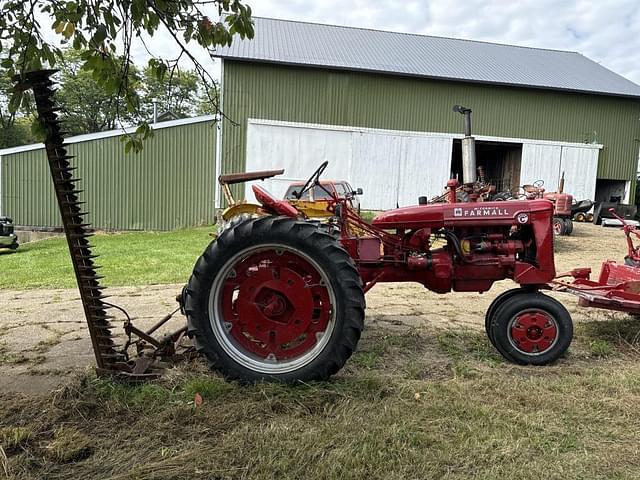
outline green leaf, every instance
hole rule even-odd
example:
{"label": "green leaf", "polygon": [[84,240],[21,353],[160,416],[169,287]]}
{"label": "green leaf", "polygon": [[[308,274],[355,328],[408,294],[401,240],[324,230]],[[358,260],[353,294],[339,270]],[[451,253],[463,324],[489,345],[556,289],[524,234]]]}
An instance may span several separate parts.
{"label": "green leaf", "polygon": [[107,38],[108,34],[107,30],[105,26],[99,26],[96,31],[91,40],[97,44],[99,44],[103,43],[106,38]]}

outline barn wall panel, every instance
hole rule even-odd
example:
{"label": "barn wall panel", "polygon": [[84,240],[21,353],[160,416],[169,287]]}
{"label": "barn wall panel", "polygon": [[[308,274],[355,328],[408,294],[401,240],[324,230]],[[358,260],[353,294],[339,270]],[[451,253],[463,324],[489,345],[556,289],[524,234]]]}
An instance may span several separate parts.
{"label": "barn wall panel", "polygon": [[[638,147],[636,139],[640,138],[640,102],[634,99],[489,85],[480,85],[344,71],[281,66],[224,60],[224,112],[233,122],[225,120],[222,151],[222,171],[243,171],[245,164],[247,120],[251,118],[384,129],[450,133],[462,131],[462,117],[450,110],[455,103],[473,108],[473,132],[479,135],[567,142],[604,144],[598,167],[598,178],[633,180],[636,174]],[[269,167],[277,166],[278,158],[272,158]]]}
{"label": "barn wall panel", "polygon": [[[143,151],[138,154],[124,154],[124,145],[117,136],[68,145],[68,152],[76,157],[70,163],[78,167],[77,174],[82,180],[78,187],[84,191],[80,199],[86,202],[84,208],[91,213],[87,217],[95,228],[121,230],[165,230],[212,222],[214,218],[215,168],[215,128],[212,121],[159,129],[145,142]],[[60,227],[61,221],[53,192],[44,148],[2,156],[2,213],[12,216],[17,225],[37,227]]]}
{"label": "barn wall panel", "polygon": [[562,147],[562,156],[560,170],[560,174],[565,173],[564,191],[573,195],[575,200],[595,199],[596,181],[596,177],[598,165],[598,157],[600,152],[596,149],[582,148]]}

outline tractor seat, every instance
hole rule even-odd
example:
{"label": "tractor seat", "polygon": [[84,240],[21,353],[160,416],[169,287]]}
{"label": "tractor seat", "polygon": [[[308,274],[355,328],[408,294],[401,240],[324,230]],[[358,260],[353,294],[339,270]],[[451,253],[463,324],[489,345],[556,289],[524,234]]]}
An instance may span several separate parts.
{"label": "tractor seat", "polygon": [[284,173],[284,169],[277,170],[273,170],[239,173],[228,174],[224,175],[220,175],[218,179],[221,185],[227,185],[241,183],[249,181],[258,180],[262,180],[276,176]]}
{"label": "tractor seat", "polygon": [[288,217],[296,218],[299,214],[298,210],[286,201],[276,199],[267,191],[258,185],[253,185],[252,189],[257,200],[263,207],[276,213],[279,215],[290,216]]}

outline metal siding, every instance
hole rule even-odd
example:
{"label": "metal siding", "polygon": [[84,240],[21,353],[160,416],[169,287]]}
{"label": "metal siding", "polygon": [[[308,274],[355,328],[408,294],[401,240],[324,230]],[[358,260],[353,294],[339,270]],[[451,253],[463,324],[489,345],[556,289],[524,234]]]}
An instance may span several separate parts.
{"label": "metal siding", "polygon": [[[297,128],[267,125],[250,125],[248,130],[247,155],[247,170],[270,170],[274,158],[278,159],[280,167],[285,169],[284,175],[265,180],[263,186],[278,198],[282,197],[291,181],[304,181],[325,160],[329,159],[330,163],[323,177],[340,179],[349,177],[350,168],[352,143],[352,132],[328,131],[318,131],[311,128]],[[262,184],[262,182],[246,182],[245,187],[245,195],[248,200],[255,201],[251,188],[254,183]],[[337,158],[341,158],[339,162],[331,161]]]}
{"label": "metal siding", "polygon": [[398,185],[398,198],[397,202],[400,206],[416,204],[419,196],[426,196],[430,198],[443,193],[447,181],[451,174],[452,139],[444,137],[427,138],[415,137],[405,137]]}
{"label": "metal siding", "polygon": [[[586,140],[604,144],[598,167],[598,178],[629,180],[635,179],[638,147],[635,139],[640,137],[640,101],[594,95],[575,94],[485,85],[477,85],[350,72],[236,62],[226,59],[224,63],[224,113],[238,125],[225,120],[222,144],[222,172],[241,171],[245,168],[246,134],[247,118],[253,118],[398,130],[451,133],[462,130],[462,117],[450,110],[455,103],[473,108],[473,129],[478,135],[560,141],[581,143]],[[273,158],[269,166],[278,167],[278,158]]]}
{"label": "metal siding", "polygon": [[562,151],[562,147],[557,145],[524,144],[522,154],[520,180],[522,184],[532,184],[540,180],[544,182],[544,189],[550,192],[557,191],[560,174],[560,170]]}
{"label": "metal siding", "polygon": [[[146,141],[142,152],[138,154],[125,154],[121,137],[111,137],[68,145],[69,154],[76,155],[71,164],[78,167],[77,175],[83,180],[79,183],[86,209],[91,212],[87,219],[97,228],[120,230],[166,230],[210,222],[214,220],[215,158],[216,130],[212,121],[155,130],[154,137]],[[52,227],[61,225],[52,187],[44,150],[41,149],[2,156],[2,179],[3,209],[19,225]]]}

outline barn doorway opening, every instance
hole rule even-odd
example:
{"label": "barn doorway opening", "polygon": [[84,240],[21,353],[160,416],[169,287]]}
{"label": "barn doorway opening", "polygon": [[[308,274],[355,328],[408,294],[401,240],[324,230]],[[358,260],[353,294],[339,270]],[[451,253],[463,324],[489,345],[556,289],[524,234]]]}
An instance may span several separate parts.
{"label": "barn doorway opening", "polygon": [[628,203],[629,198],[628,198],[630,187],[630,182],[622,180],[597,179],[596,183],[595,202],[602,202]]}
{"label": "barn doorway opening", "polygon": [[[522,154],[522,143],[513,143],[489,141],[480,141],[476,140],[476,148],[477,166],[484,169],[486,180],[496,186],[498,192],[507,191],[516,191],[520,185],[520,174]],[[452,178],[462,179],[462,147],[460,139],[454,139],[452,151]]]}

